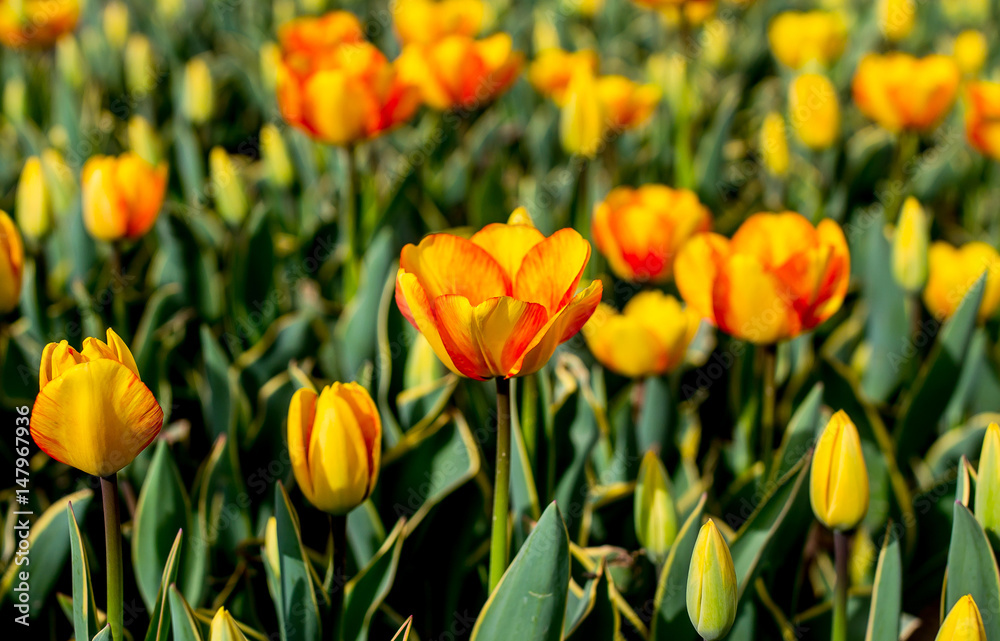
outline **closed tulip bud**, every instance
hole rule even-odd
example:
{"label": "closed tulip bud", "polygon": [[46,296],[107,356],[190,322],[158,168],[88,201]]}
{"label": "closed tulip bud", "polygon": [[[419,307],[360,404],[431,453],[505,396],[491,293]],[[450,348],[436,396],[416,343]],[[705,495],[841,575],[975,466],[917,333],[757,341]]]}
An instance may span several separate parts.
{"label": "closed tulip bud", "polygon": [[977,605],[970,594],[962,597],[956,602],[941,625],[937,635],[934,641],[987,641],[987,636],[981,614]]}
{"label": "closed tulip bud", "polygon": [[290,458],[297,483],[310,503],[320,510],[337,515],[346,514],[363,502],[371,493],[377,481],[381,457],[382,424],[378,411],[368,392],[358,384],[353,383],[336,383],[323,389],[320,395],[308,388],[299,389],[292,398],[288,414],[288,442]]}
{"label": "closed tulip bud", "polygon": [[65,341],[48,344],[43,351],[39,375],[39,391],[32,410],[31,434],[37,445],[52,458],[89,474],[104,477],[114,474],[127,465],[152,442],[161,429],[164,414],[152,393],[140,379],[136,364],[128,347],[112,329],[107,329],[107,344],[95,338],[85,338],[83,350],[79,353]]}
{"label": "closed tulip bud", "polygon": [[799,69],[810,63],[817,63],[822,66],[828,66],[841,55],[845,47],[847,38],[847,27],[840,15],[836,13],[820,11],[802,12],[789,11],[780,14],[771,21],[768,30],[768,38],[772,53],[779,62],[792,69]]}
{"label": "closed tulip bud", "polygon": [[678,531],[677,516],[672,497],[666,470],[657,455],[651,451],[647,451],[641,462],[634,497],[634,522],[637,539],[646,551],[648,556],[657,564],[663,563]]}
{"label": "closed tulip bud", "polygon": [[969,29],[961,32],[955,39],[953,48],[955,60],[963,74],[967,76],[975,76],[982,68],[988,55],[988,43],[983,33],[976,30]]}
{"label": "closed tulip bud", "polygon": [[0,210],[0,314],[9,312],[17,307],[22,285],[24,261],[24,250],[20,235],[12,220],[4,211]]}
{"label": "closed tulip bud", "polygon": [[3,113],[12,123],[16,124],[23,123],[26,105],[26,86],[22,77],[18,76],[14,76],[4,81],[3,86]]}
{"label": "closed tulip bud", "polygon": [[704,56],[706,61],[714,67],[721,67],[728,58],[733,31],[729,21],[715,18],[706,23],[703,29],[705,36],[705,43]]}
{"label": "closed tulip bud", "polygon": [[883,55],[869,53],[861,59],[852,82],[852,90],[855,103],[862,113],[889,131],[896,132],[904,130],[926,131],[934,127],[951,108],[956,98],[961,76],[958,66],[951,56],[931,55],[921,58],[916,58],[904,53],[894,52]]}
{"label": "closed tulip bud", "polygon": [[986,531],[996,537],[1000,537],[1000,426],[996,423],[990,423],[985,434],[979,460],[978,473],[976,486],[974,511],[977,519]]}
{"label": "closed tulip bud", "polygon": [[824,75],[813,73],[806,73],[798,76],[791,84],[789,90],[789,110],[792,127],[800,141],[812,150],[821,150],[830,147],[837,139],[840,128],[840,109],[836,90],[830,80]]}
{"label": "closed tulip bud", "polygon": [[72,34],[67,34],[59,39],[56,43],[56,65],[60,73],[67,83],[76,88],[81,86],[86,76],[83,63],[84,57],[77,40]]}
{"label": "closed tulip bud", "polygon": [[197,57],[190,60],[186,65],[184,75],[182,111],[192,123],[199,124],[206,122],[211,117],[214,107],[214,92],[211,71],[205,59],[201,57]]}
{"label": "closed tulip bud", "polygon": [[784,176],[788,170],[790,158],[785,122],[781,115],[776,112],[770,112],[765,118],[761,129],[760,142],[761,153],[763,162],[769,173],[775,176]]}
{"label": "closed tulip bud", "polygon": [[268,518],[265,528],[264,545],[264,558],[270,568],[275,579],[280,580],[281,573],[280,566],[280,559],[277,535],[277,524],[276,517],[273,516]]}
{"label": "closed tulip bud", "polygon": [[130,119],[127,126],[129,146],[131,150],[150,165],[157,165],[161,158],[161,143],[155,130],[148,120],[141,116],[137,115]]}
{"label": "closed tulip bud", "polygon": [[165,22],[170,23],[176,20],[183,12],[185,8],[185,0],[156,0],[156,9],[158,14]]}
{"label": "closed tulip bud", "polygon": [[56,217],[64,215],[75,205],[78,189],[75,173],[69,166],[60,152],[52,148],[48,148],[41,153],[41,161],[52,209]]}
{"label": "closed tulip bud", "polygon": [[72,31],[78,22],[80,11],[80,0],[24,0],[12,1],[8,0],[0,3],[0,44],[13,49],[34,48],[43,48],[51,46],[61,36]]}
{"label": "closed tulip bud", "polygon": [[968,24],[983,24],[990,19],[991,5],[991,0],[941,0],[937,5],[952,26],[958,26]]}
{"label": "closed tulip bud", "polygon": [[923,295],[924,303],[935,318],[942,321],[952,316],[968,291],[985,272],[986,276],[985,288],[978,313],[978,321],[982,323],[993,315],[1000,303],[1000,255],[990,244],[974,241],[957,248],[943,241],[932,242],[928,255],[928,276]]}
{"label": "closed tulip bud", "polygon": [[129,29],[129,13],[127,5],[119,0],[113,0],[105,6],[103,17],[103,25],[105,37],[109,45],[116,50],[121,50],[124,46],[128,37]]}
{"label": "closed tulip bud", "polygon": [[260,133],[261,151],[262,159],[266,168],[268,179],[275,185],[279,187],[288,187],[294,179],[294,169],[283,138],[280,131],[275,125],[268,123],[263,126]]}
{"label": "closed tulip bud", "polygon": [[125,46],[124,59],[124,71],[126,86],[131,93],[141,96],[148,94],[161,80],[154,56],[151,42],[144,35],[136,33],[129,36]]}
{"label": "closed tulip bud", "polygon": [[249,206],[240,174],[231,156],[222,147],[216,146],[210,151],[209,162],[209,175],[213,191],[213,196],[217,211],[225,221],[232,225],[237,225],[243,221],[249,210]]}
{"label": "closed tulip bud", "polygon": [[36,242],[45,236],[51,228],[52,222],[52,208],[42,164],[39,158],[33,156],[26,160],[18,182],[15,200],[15,213],[19,226],[26,237]]}
{"label": "closed tulip bud", "polygon": [[907,37],[913,30],[916,20],[916,7],[915,0],[878,0],[877,9],[877,22],[884,37],[891,42],[897,42]]}
{"label": "closed tulip bud", "polygon": [[563,147],[568,153],[591,157],[596,155],[601,146],[605,129],[605,121],[597,91],[597,83],[592,73],[579,68],[574,73],[567,88],[560,116],[560,139]]}
{"label": "closed tulip bud", "polygon": [[154,224],[160,211],[165,193],[167,180],[167,167],[165,163],[153,166],[131,151],[117,157],[97,156],[88,159],[82,170],[83,210],[84,223],[88,231],[94,238],[110,241],[124,238],[132,240],[143,236]]}
{"label": "closed tulip bud", "polygon": [[965,125],[967,138],[970,145],[981,153],[995,160],[1000,160],[1000,137],[997,133],[997,124],[1000,120],[1000,82],[985,81],[969,82],[967,89],[967,100],[965,112]]}
{"label": "closed tulip bud", "polygon": [[926,282],[928,271],[928,254],[930,221],[924,209],[913,196],[907,198],[903,205],[897,226],[893,235],[892,252],[893,275],[901,287],[911,293],[919,292]]}
{"label": "closed tulip bud", "polygon": [[224,607],[220,607],[211,621],[209,641],[246,641],[246,637],[240,629],[232,616]]}
{"label": "closed tulip bud", "polygon": [[416,43],[429,44],[450,35],[475,36],[481,29],[485,13],[485,6],[481,0],[397,0],[393,17],[396,31],[402,44]]}
{"label": "closed tulip bud", "polygon": [[551,99],[559,106],[564,105],[568,88],[573,75],[577,69],[588,71],[592,74],[596,73],[598,62],[597,53],[589,49],[572,52],[568,52],[558,48],[548,48],[539,53],[528,69],[528,79],[538,92]]}
{"label": "closed tulip bud", "polygon": [[260,68],[262,81],[265,88],[269,91],[274,91],[277,85],[277,80],[278,68],[281,62],[281,50],[277,43],[273,42],[265,42],[259,49]]}
{"label": "closed tulip bud", "polygon": [[831,418],[820,437],[812,460],[810,478],[810,498],[813,511],[817,519],[830,529],[845,531],[852,529],[866,516],[869,502],[869,489],[868,476],[860,440],[856,427],[844,411],[839,409]]}
{"label": "closed tulip bud", "polygon": [[700,636],[707,641],[719,639],[726,635],[735,621],[737,601],[737,580],[729,546],[710,518],[700,529],[692,554],[687,578],[686,597],[687,610],[692,624]]}
{"label": "closed tulip bud", "polygon": [[682,54],[672,54],[658,53],[650,56],[647,62],[647,73],[651,81],[655,83],[661,89],[671,110],[675,112],[682,108],[685,97],[687,79],[687,60]]}

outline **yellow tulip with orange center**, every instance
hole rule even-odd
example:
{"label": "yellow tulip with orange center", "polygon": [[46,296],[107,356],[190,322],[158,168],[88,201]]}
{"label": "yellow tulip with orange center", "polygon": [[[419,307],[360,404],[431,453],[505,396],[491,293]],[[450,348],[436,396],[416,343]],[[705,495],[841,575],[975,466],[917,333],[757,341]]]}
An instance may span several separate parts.
{"label": "yellow tulip with orange center", "polygon": [[850,259],[846,239],[839,225],[831,219],[825,219],[814,227],[805,217],[793,212],[754,214],[745,221],[731,239],[712,233],[703,233],[692,238],[680,251],[674,264],[675,281],[687,304],[707,320],[732,336],[758,344],[768,344],[792,338],[821,324],[840,308],[847,290],[850,273]]}
{"label": "yellow tulip with orange center", "polygon": [[799,69],[810,63],[816,63],[822,66],[828,66],[840,56],[845,48],[847,37],[847,27],[842,17],[834,12],[815,11],[805,12],[788,11],[780,14],[771,21],[768,30],[768,39],[773,56],[784,65],[792,69]]}
{"label": "yellow tulip with orange center", "polygon": [[418,43],[427,44],[432,43],[449,35],[460,35],[472,37],[478,34],[483,24],[485,13],[485,4],[480,0],[399,0],[394,6],[393,19],[397,34],[402,44]]}
{"label": "yellow tulip with orange center", "polygon": [[650,184],[636,188],[620,187],[613,189],[602,202],[595,207],[592,225],[592,235],[599,251],[606,257],[612,270],[618,277],[635,282],[665,282],[671,278],[674,258],[681,246],[696,233],[709,231],[713,225],[710,211],[703,206],[694,192],[684,189],[677,190],[661,185]]}
{"label": "yellow tulip with orange center", "polygon": [[558,48],[547,48],[539,53],[529,66],[528,73],[528,79],[539,93],[549,98],[557,105],[561,107],[565,103],[567,89],[575,71],[581,69],[596,75],[598,64],[598,58],[595,51],[588,49],[572,52],[568,52]]}
{"label": "yellow tulip with orange center", "polygon": [[589,348],[597,360],[608,369],[629,377],[638,377],[658,375],[673,371],[683,363],[687,348],[697,333],[701,319],[698,313],[689,308],[683,308],[675,298],[658,291],[643,291],[632,297],[620,313],[607,304],[601,303],[582,331]]}
{"label": "yellow tulip with orange center", "polygon": [[923,295],[924,302],[930,312],[941,321],[953,315],[968,291],[985,272],[986,276],[985,287],[978,313],[978,322],[983,322],[992,316],[1000,304],[1000,255],[995,248],[986,243],[974,241],[957,248],[943,241],[937,241],[931,244],[928,254],[928,276]]}
{"label": "yellow tulip with orange center", "polygon": [[934,54],[919,59],[905,53],[894,52],[883,55],[869,53],[862,59],[854,76],[852,86],[854,101],[862,113],[889,131],[896,132],[905,130],[926,131],[935,126],[951,108],[955,100],[961,76],[958,66],[952,57]]}
{"label": "yellow tulip with orange center", "polygon": [[39,391],[32,411],[31,434],[38,447],[55,459],[94,476],[105,477],[112,475],[127,465],[152,442],[161,429],[164,414],[152,393],[140,379],[136,363],[128,347],[112,329],[107,329],[107,344],[95,338],[85,338],[82,351],[77,351],[65,341],[48,344],[43,351],[39,375]]}
{"label": "yellow tulip with orange center", "polygon": [[979,152],[995,160],[1000,160],[1000,82],[980,81],[970,83],[967,87],[967,95],[965,115],[965,125],[968,142]]}
{"label": "yellow tulip with orange center", "polygon": [[389,62],[375,46],[363,40],[361,26],[351,13],[337,11],[318,18],[300,18],[285,25],[279,32],[281,59],[277,72],[277,99],[282,116],[290,124],[305,131],[316,140],[335,145],[346,145],[377,136],[407,121],[419,107],[419,93],[416,87],[402,80],[397,65]]}
{"label": "yellow tulip with orange center", "polygon": [[22,286],[24,263],[24,250],[21,236],[9,215],[0,209],[0,314],[9,312],[17,307]]}
{"label": "yellow tulip with orange center", "polygon": [[16,49],[50,47],[61,35],[73,31],[77,24],[80,12],[80,0],[0,0],[0,41],[4,46]]}
{"label": "yellow tulip with orange center", "polygon": [[109,241],[139,238],[148,232],[157,219],[166,190],[168,171],[166,163],[161,163],[155,167],[133,152],[127,152],[117,157],[107,156],[94,156],[87,160],[82,170],[83,219],[88,232],[95,238]]}
{"label": "yellow tulip with orange center", "polygon": [[514,212],[508,222],[488,225],[468,239],[447,233],[430,234],[417,245],[408,244],[402,250],[396,282],[396,302],[407,320],[424,335],[442,362],[456,374],[480,380],[521,376],[536,372],[549,360],[558,345],[575,335],[595,311],[602,294],[601,281],[593,281],[578,293],[577,288],[591,252],[590,244],[571,228],[562,229],[547,237],[535,228],[523,208]]}

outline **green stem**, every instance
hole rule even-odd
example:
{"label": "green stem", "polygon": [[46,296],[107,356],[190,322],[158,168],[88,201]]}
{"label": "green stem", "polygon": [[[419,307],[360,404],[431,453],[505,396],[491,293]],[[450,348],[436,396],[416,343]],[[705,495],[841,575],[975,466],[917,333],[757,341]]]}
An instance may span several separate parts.
{"label": "green stem", "polygon": [[910,132],[901,132],[898,139],[897,154],[890,175],[890,181],[888,187],[888,196],[885,201],[885,214],[887,222],[894,223],[898,217],[903,202],[909,190],[909,176],[907,176],[906,165],[909,160],[916,152],[919,146],[919,138],[917,134]]}
{"label": "green stem", "polygon": [[508,519],[510,472],[510,446],[511,442],[510,419],[510,381],[499,376],[496,380],[497,396],[497,447],[490,556],[489,589],[491,594],[496,587],[508,566]]}
{"label": "green stem", "polygon": [[358,270],[355,259],[358,242],[358,214],[357,195],[359,191],[357,187],[358,174],[357,169],[355,147],[352,145],[341,148],[345,166],[345,182],[342,193],[341,212],[339,223],[339,238],[340,252],[343,258],[344,276],[344,292],[349,300],[354,295],[358,282]]}
{"label": "green stem", "polygon": [[335,615],[339,615],[342,606],[344,593],[347,580],[346,569],[347,547],[347,515],[331,515],[330,521],[333,544],[331,569],[333,578],[330,591],[332,605]]}
{"label": "green stem", "polygon": [[762,346],[763,391],[761,425],[761,437],[764,466],[770,466],[773,447],[775,423],[776,388],[775,374],[776,366],[776,345],[771,344]]}
{"label": "green stem", "polygon": [[847,641],[847,592],[849,579],[848,572],[848,539],[846,534],[838,530],[834,534],[836,577],[836,583],[831,641]]}
{"label": "green stem", "polygon": [[106,477],[100,477],[105,521],[107,564],[107,621],[111,628],[113,641],[123,641],[124,636],[122,550],[121,545],[121,524],[119,507],[117,475],[113,474]]}
{"label": "green stem", "polygon": [[[121,245],[114,240],[111,244],[111,271],[108,285],[112,299],[112,311],[116,333],[123,334],[128,332],[124,285],[127,281],[124,272]],[[118,289],[121,282],[121,290]]]}
{"label": "green stem", "polygon": [[691,68],[697,58],[696,53],[691,46],[692,28],[682,9],[679,33],[681,44],[681,50],[684,60],[684,74],[678,108],[675,121],[677,126],[675,144],[675,178],[678,188],[694,189],[696,185],[696,179],[694,167],[692,144],[692,121],[691,104],[692,100],[691,83],[693,76]]}

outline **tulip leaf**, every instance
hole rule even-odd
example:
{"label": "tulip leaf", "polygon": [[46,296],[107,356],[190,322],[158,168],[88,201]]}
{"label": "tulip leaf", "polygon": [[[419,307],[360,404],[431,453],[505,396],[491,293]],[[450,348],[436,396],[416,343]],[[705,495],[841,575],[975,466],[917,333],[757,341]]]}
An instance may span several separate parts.
{"label": "tulip leaf", "polygon": [[673,441],[672,429],[675,422],[675,412],[669,382],[664,377],[650,376],[642,384],[642,402],[636,425],[637,448],[639,452],[644,452],[652,448],[659,452],[669,452]]}
{"label": "tulip leaf", "polygon": [[366,641],[368,637],[368,629],[373,616],[392,587],[398,565],[404,538],[405,519],[400,519],[367,566],[348,582],[345,588],[343,612],[340,623],[342,641]]}
{"label": "tulip leaf", "polygon": [[104,628],[93,637],[93,641],[112,641],[112,633],[110,625],[106,625]]}
{"label": "tulip leaf", "polygon": [[175,585],[170,585],[168,591],[169,609],[171,613],[171,623],[173,634],[173,641],[202,641],[202,633],[195,614]]}
{"label": "tulip leaf", "polygon": [[73,511],[72,503],[69,503],[66,510],[69,528],[72,572],[72,616],[75,638],[82,639],[93,638],[97,631],[98,618],[95,598],[85,544]]}
{"label": "tulip leaf", "polygon": [[814,445],[820,428],[820,413],[823,397],[823,384],[820,382],[815,384],[813,388],[805,398],[792,416],[786,429],[780,446],[775,455],[775,462],[769,478],[774,481],[786,475],[794,466]]}
{"label": "tulip leaf", "polygon": [[417,429],[432,421],[440,415],[458,384],[460,378],[449,372],[448,374],[434,381],[416,387],[403,390],[397,397],[397,407],[400,421],[404,429]]}
{"label": "tulip leaf", "polygon": [[[511,413],[512,427],[511,483],[510,496],[511,510],[514,515],[514,523],[522,523],[521,515],[525,515],[536,521],[540,517],[541,509],[531,461],[527,448],[522,420],[522,412],[516,412]],[[525,379],[517,379],[517,383],[511,387],[511,402],[513,407],[522,407],[521,396],[522,386],[520,381]]]}
{"label": "tulip leaf", "polygon": [[955,501],[969,508],[975,489],[975,484],[974,477],[971,465],[964,454],[961,459],[957,470],[956,489]]}
{"label": "tulip leaf", "polygon": [[985,532],[968,508],[957,502],[954,505],[954,516],[948,558],[944,606],[944,612],[949,612],[962,596],[971,595],[982,613],[988,641],[1000,641],[1000,618],[994,614],[1000,611],[1000,577],[995,556]]}
{"label": "tulip leaf", "polygon": [[973,461],[979,457],[984,435],[990,422],[1000,422],[1000,413],[990,413],[977,414],[969,419],[963,425],[952,428],[939,437],[928,450],[925,457],[925,462],[933,476],[937,478],[947,474],[958,464],[963,456]]}
{"label": "tulip leaf", "polygon": [[[602,560],[597,573],[597,577],[593,580],[592,597],[588,606],[577,621],[571,632],[564,634],[563,639],[576,641],[586,639],[621,639],[621,616],[613,601],[614,586],[604,560]],[[563,625],[568,625],[568,621]]]}
{"label": "tulip leaf", "polygon": [[181,557],[183,537],[183,530],[178,530],[162,571],[162,578],[150,618],[150,625],[146,634],[145,641],[169,641],[169,636],[171,618],[168,594],[169,587],[176,581]]}
{"label": "tulip leaf", "polygon": [[250,398],[255,398],[268,381],[280,373],[287,372],[290,362],[301,359],[315,352],[317,348],[315,336],[313,329],[314,314],[308,310],[279,317],[269,326],[261,339],[235,361],[236,367],[241,370],[241,379]]}
{"label": "tulip leaf", "polygon": [[654,614],[649,637],[653,641],[665,641],[669,640],[684,641],[696,639],[696,632],[690,622],[686,607],[686,592],[687,578],[690,562],[701,525],[707,495],[702,494],[700,499],[685,521],[668,553],[667,558],[660,572],[654,603]]}
{"label": "tulip leaf", "polygon": [[316,599],[317,587],[314,583],[309,560],[302,545],[298,517],[281,482],[276,485],[275,510],[279,564],[280,602],[276,604],[280,611],[282,641],[318,641],[321,637],[321,623],[319,605]]}
{"label": "tulip leaf", "polygon": [[471,641],[560,641],[564,623],[570,572],[569,536],[556,503],[550,503],[520,549],[481,611],[472,632]]}
{"label": "tulip leaf", "polygon": [[335,333],[339,346],[338,352],[342,376],[346,380],[354,380],[364,363],[376,357],[377,334],[371,330],[377,325],[382,291],[389,274],[390,264],[396,256],[396,247],[391,229],[385,227],[372,241],[365,253],[361,269],[361,279],[357,295],[353,297],[338,321]]}
{"label": "tulip leaf", "polygon": [[597,589],[600,577],[589,579],[582,588],[571,581],[567,595],[566,612],[564,622],[563,640],[569,638],[579,627],[588,614],[593,610],[597,596]]}
{"label": "tulip leaf", "polygon": [[902,563],[899,540],[891,536],[892,530],[891,524],[885,535],[883,545],[878,558],[872,591],[872,597],[865,641],[897,641],[899,637],[899,623],[902,610]]}
{"label": "tulip leaf", "polygon": [[357,566],[363,567],[369,563],[386,540],[386,534],[384,526],[372,501],[369,499],[347,514],[347,521],[348,541]]}
{"label": "tulip leaf", "polygon": [[235,428],[237,415],[236,407],[237,403],[236,379],[232,373],[228,359],[207,325],[202,325],[200,335],[206,377],[200,390],[205,422],[211,436],[214,439],[221,435],[232,435]]}

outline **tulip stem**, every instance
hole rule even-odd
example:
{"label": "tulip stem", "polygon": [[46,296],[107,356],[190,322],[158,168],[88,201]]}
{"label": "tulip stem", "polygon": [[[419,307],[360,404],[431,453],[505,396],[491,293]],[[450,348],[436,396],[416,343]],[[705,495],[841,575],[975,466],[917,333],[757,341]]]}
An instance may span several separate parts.
{"label": "tulip stem", "polygon": [[113,641],[123,641],[123,581],[120,518],[117,475],[113,474],[105,477],[100,477],[101,484],[105,525],[107,564],[107,621],[111,628]]}
{"label": "tulip stem", "polygon": [[333,579],[331,587],[331,593],[333,606],[336,612],[340,611],[343,600],[344,587],[347,581],[346,569],[347,545],[347,515],[331,515],[330,522],[333,542],[332,561],[332,567]]}
{"label": "tulip stem", "polygon": [[836,529],[834,533],[836,580],[831,641],[847,641],[847,592],[849,579],[848,572],[848,548],[849,542],[846,534]]}
{"label": "tulip stem", "polygon": [[763,390],[761,425],[761,434],[764,466],[770,466],[773,447],[775,420],[776,388],[775,374],[776,364],[776,345],[771,344],[762,346]]}
{"label": "tulip stem", "polygon": [[497,400],[497,447],[490,556],[489,593],[493,592],[507,568],[508,558],[508,519],[510,472],[510,444],[511,440],[510,415],[510,380],[498,376],[496,380]]}

